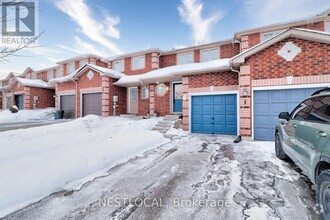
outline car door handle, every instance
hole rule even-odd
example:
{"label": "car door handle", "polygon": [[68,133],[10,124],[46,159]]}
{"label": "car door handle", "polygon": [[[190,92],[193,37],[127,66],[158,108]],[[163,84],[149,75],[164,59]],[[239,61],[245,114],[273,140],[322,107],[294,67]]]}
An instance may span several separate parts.
{"label": "car door handle", "polygon": [[293,124],[293,128],[296,128],[297,126],[297,124]]}
{"label": "car door handle", "polygon": [[316,131],[316,135],[319,137],[327,137],[327,134],[325,132],[321,131],[317,132]]}

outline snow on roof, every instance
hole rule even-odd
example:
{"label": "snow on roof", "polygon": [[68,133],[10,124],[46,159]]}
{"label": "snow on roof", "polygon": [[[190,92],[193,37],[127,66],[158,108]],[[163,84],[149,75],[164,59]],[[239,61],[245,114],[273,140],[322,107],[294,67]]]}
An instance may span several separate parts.
{"label": "snow on roof", "polygon": [[35,80],[22,78],[17,78],[16,80],[24,86],[34,87],[41,88],[54,88],[54,86],[52,85],[46,84],[48,83],[44,81],[39,79]]}
{"label": "snow on roof", "polygon": [[80,55],[72,57],[56,62],[56,64],[62,64],[68,62],[74,61],[75,60],[84,59],[88,58],[93,57],[100,59],[103,59],[103,57],[95,54],[84,54]]}
{"label": "snow on roof", "polygon": [[186,64],[171,66],[151,71],[147,73],[139,75],[130,76],[126,76],[121,78],[114,84],[119,85],[125,85],[137,83],[144,81],[152,80],[156,81],[158,79],[178,76],[183,75],[189,75],[196,74],[202,72],[221,70],[228,69],[230,68],[230,59],[219,59],[211,61],[200,63],[194,63]]}
{"label": "snow on roof", "polygon": [[110,77],[118,79],[122,77],[126,76],[126,75],[120,72],[110,69],[106,68],[91,64],[85,64],[85,65],[81,67],[69,74],[65,76],[56,78],[50,79],[48,83],[51,84],[53,84],[67,82],[79,76],[80,75],[88,68],[92,69],[100,73],[101,75]]}
{"label": "snow on roof", "polygon": [[114,61],[120,59],[122,59],[128,57],[138,56],[138,55],[150,53],[155,52],[161,53],[162,51],[161,49],[157,48],[150,48],[148,49],[142,50],[129,53],[113,56],[105,58],[104,58],[101,60],[105,62],[110,61]]}

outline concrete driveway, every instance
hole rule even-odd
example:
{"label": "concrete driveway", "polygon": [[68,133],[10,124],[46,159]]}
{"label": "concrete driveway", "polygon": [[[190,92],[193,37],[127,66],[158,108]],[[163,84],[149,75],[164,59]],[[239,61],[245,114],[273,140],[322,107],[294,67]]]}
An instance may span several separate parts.
{"label": "concrete driveway", "polygon": [[260,142],[242,142],[234,145],[232,141],[235,137],[208,135],[190,135],[182,137],[175,137],[167,144],[149,150],[142,154],[109,169],[108,174],[87,183],[78,191],[59,191],[40,201],[14,213],[4,219],[7,219],[101,219],[222,219],[316,219],[314,192],[311,184],[303,174],[291,163],[282,162],[275,158],[272,147],[272,143]]}

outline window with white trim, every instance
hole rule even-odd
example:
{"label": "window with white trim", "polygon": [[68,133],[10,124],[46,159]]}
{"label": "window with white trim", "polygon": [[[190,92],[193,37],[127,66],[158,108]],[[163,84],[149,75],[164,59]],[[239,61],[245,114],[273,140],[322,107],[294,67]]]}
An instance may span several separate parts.
{"label": "window with white trim", "polygon": [[114,61],[113,66],[113,68],[115,71],[122,72],[124,71],[124,60],[117,60],[119,61]]}
{"label": "window with white trim", "polygon": [[149,98],[149,91],[146,87],[142,87],[141,92],[141,98],[144,99]]}
{"label": "window with white trim", "polygon": [[83,59],[85,60],[80,60],[79,63],[79,68],[85,65],[86,64],[88,64],[88,59]]}
{"label": "window with white trim", "polygon": [[201,55],[201,62],[205,62],[214,60],[219,59],[220,55],[219,50],[219,48],[210,48],[212,49],[208,49],[202,50]]}
{"label": "window with white trim", "polygon": [[56,71],[56,77],[62,77],[63,75],[63,66],[61,65]]}
{"label": "window with white trim", "polygon": [[49,70],[47,73],[47,79],[49,80],[53,78],[54,77],[53,72],[53,70]]}
{"label": "window with white trim", "polygon": [[134,70],[138,69],[142,69],[145,68],[145,56],[140,56],[138,57],[133,57],[132,60],[132,69]]}
{"label": "window with white trim", "polygon": [[27,79],[30,79],[30,77],[31,79],[30,74],[28,74],[24,77]]}
{"label": "window with white trim", "polygon": [[330,21],[325,23],[327,24],[326,25],[325,30],[326,32],[330,32]]}
{"label": "window with white trim", "polygon": [[74,63],[71,63],[67,64],[67,74],[68,74],[72,73],[75,69],[75,64]]}
{"label": "window with white trim", "polygon": [[34,72],[33,71],[31,79],[36,80],[37,78],[37,74]]}
{"label": "window with white trim", "polygon": [[269,32],[261,33],[261,41],[264,41],[269,39],[275,36],[276,35],[277,35],[284,31],[285,30],[277,30],[279,31],[275,31]]}
{"label": "window with white trim", "polygon": [[177,56],[177,63],[178,65],[183,64],[193,63],[194,61],[193,53],[191,52],[187,53],[185,53],[179,54]]}

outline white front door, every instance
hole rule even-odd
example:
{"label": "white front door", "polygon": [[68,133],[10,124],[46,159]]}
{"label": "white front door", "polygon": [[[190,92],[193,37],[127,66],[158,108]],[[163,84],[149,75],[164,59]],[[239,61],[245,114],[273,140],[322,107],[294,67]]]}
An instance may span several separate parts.
{"label": "white front door", "polygon": [[129,104],[128,113],[135,114],[139,113],[138,112],[138,88],[134,87],[132,88],[127,89],[129,90],[128,95],[129,93]]}

